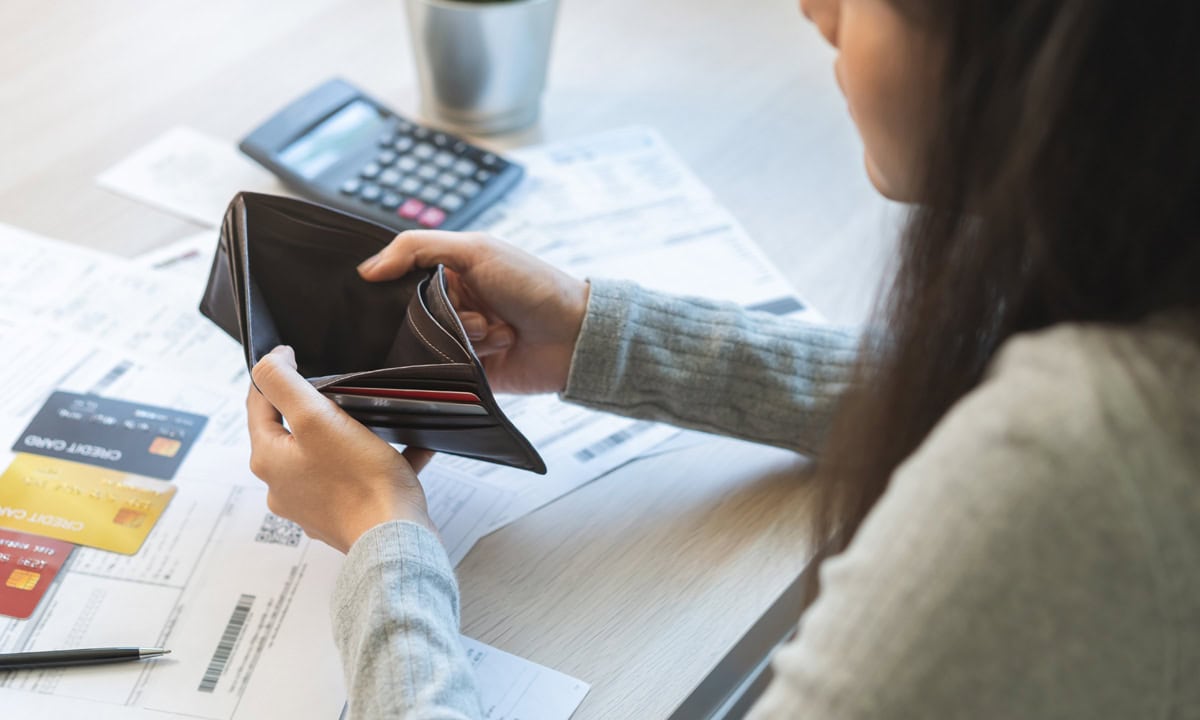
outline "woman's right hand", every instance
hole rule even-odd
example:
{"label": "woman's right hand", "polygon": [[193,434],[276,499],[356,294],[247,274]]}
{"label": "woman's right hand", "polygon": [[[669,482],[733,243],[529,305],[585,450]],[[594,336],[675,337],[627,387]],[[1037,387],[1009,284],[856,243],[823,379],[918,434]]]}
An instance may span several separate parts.
{"label": "woman's right hand", "polygon": [[565,388],[571,360],[587,306],[589,286],[585,283],[522,251],[485,234],[424,230],[401,232],[388,247],[359,266],[360,275],[369,282],[397,279],[416,267],[427,268],[442,263],[446,268],[451,299],[495,391],[523,393],[560,392]]}

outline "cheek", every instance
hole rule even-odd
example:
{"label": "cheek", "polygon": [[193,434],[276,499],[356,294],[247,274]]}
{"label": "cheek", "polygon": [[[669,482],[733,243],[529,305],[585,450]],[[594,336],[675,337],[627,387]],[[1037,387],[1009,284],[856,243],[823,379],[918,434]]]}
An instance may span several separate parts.
{"label": "cheek", "polygon": [[892,199],[906,199],[906,178],[911,174],[910,139],[905,131],[904,115],[899,103],[889,96],[888,85],[879,78],[846,72],[847,78],[842,81],[850,113],[863,142],[866,166],[872,182],[881,193]]}
{"label": "cheek", "polygon": [[894,200],[914,200],[920,129],[917,74],[910,58],[904,51],[904,38],[889,30],[887,22],[866,22],[844,30],[836,71],[852,117],[863,141],[867,168],[871,181],[882,194]]}

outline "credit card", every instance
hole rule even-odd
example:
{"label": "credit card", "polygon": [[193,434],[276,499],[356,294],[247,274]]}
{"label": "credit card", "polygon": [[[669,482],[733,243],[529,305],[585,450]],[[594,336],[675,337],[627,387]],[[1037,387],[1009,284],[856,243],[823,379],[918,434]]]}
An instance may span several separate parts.
{"label": "credit card", "polygon": [[446,402],[480,403],[480,398],[473,393],[465,391],[383,388],[352,386],[330,386],[322,389],[322,392],[371,397],[383,397],[414,400],[422,400]]}
{"label": "credit card", "polygon": [[73,544],[40,536],[0,529],[0,615],[21,619],[30,617],[74,548]]}
{"label": "credit card", "polygon": [[371,396],[337,393],[328,393],[328,397],[340,406],[347,409],[366,410],[412,414],[447,415],[488,415],[487,410],[481,405],[464,402],[447,402],[388,397]]}
{"label": "credit card", "polygon": [[0,528],[38,535],[118,553],[133,554],[138,550],[177,490],[170,482],[49,457],[19,453],[0,477]]}
{"label": "credit card", "polygon": [[205,416],[170,409],[95,396],[61,392],[53,392],[11,449],[15,452],[36,454],[164,480],[171,479],[206,424]]}

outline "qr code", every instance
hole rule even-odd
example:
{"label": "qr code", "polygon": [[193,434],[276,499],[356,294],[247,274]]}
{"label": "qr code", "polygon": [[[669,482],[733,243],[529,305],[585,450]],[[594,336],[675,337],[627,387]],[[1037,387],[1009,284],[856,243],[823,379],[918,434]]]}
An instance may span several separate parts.
{"label": "qr code", "polygon": [[303,531],[299,525],[271,513],[267,513],[256,536],[256,541],[264,543],[277,544],[293,547],[298,545],[303,536]]}

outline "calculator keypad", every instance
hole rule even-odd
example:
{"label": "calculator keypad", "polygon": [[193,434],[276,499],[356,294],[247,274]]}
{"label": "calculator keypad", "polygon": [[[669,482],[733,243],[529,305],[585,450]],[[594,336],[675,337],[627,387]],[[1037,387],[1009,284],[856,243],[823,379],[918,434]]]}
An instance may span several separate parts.
{"label": "calculator keypad", "polygon": [[425,227],[435,228],[441,226],[449,215],[464,207],[505,164],[494,154],[476,149],[453,137],[398,119],[378,139],[379,150],[374,158],[340,186],[341,194],[355,198],[365,205],[384,210]]}
{"label": "calculator keypad", "polygon": [[398,171],[392,168],[389,168],[382,171],[379,175],[377,182],[381,185],[387,187],[393,187],[400,182],[402,176]]}

